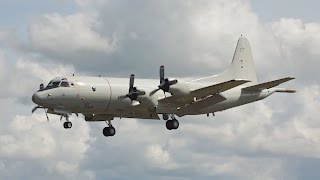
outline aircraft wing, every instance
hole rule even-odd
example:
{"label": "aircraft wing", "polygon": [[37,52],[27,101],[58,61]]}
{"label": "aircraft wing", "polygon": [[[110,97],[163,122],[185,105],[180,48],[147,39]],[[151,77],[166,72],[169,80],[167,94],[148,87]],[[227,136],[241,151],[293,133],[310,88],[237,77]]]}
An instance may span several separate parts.
{"label": "aircraft wing", "polygon": [[146,119],[150,119],[159,120],[160,119],[158,115],[154,110],[154,106],[148,106],[147,104],[141,103],[141,104],[137,101],[133,101],[132,105],[130,109],[127,109],[126,113],[119,113],[117,116],[125,118],[133,118]]}
{"label": "aircraft wing", "polygon": [[85,120],[91,122],[104,121],[112,119],[115,117],[128,118],[132,118],[147,119],[156,120],[160,120],[160,117],[154,112],[148,112],[144,111],[146,112],[132,112],[117,114],[101,114],[95,115],[94,119],[90,120]]}
{"label": "aircraft wing", "polygon": [[245,80],[231,80],[229,81],[224,82],[217,84],[216,84],[202,88],[191,91],[191,95],[194,97],[199,98],[207,97],[206,96],[220,93],[228,90],[243,84],[251,81]]}
{"label": "aircraft wing", "polygon": [[248,80],[232,80],[228,81],[197,89],[194,90],[190,92],[190,94],[183,96],[172,96],[159,100],[159,103],[164,105],[178,107],[183,106],[187,104],[189,104],[193,102],[195,98],[198,99],[202,99],[211,95],[219,94],[220,93],[228,90],[243,84],[249,82]]}
{"label": "aircraft wing", "polygon": [[279,80],[270,81],[268,82],[255,85],[244,88],[243,89],[243,90],[248,91],[260,91],[262,90],[271,88],[279,85],[280,84],[284,83],[291,80],[292,80],[296,78],[288,77],[287,78],[277,79]]}

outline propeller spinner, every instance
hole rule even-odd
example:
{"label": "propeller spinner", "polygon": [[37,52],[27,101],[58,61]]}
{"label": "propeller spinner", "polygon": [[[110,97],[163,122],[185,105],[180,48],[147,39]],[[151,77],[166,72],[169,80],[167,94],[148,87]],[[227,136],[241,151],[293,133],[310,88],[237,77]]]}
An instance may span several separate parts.
{"label": "propeller spinner", "polygon": [[137,100],[138,96],[144,95],[146,94],[145,91],[138,90],[135,86],[134,88],[134,81],[135,77],[134,74],[131,74],[129,84],[129,92],[124,96],[118,97],[121,99],[129,98],[131,101],[136,100]]}
{"label": "propeller spinner", "polygon": [[165,94],[165,92],[169,92],[170,86],[175,84],[178,83],[178,80],[174,79],[175,80],[170,80],[167,78],[165,78],[165,72],[163,64],[162,66],[160,66],[159,74],[160,76],[160,84],[158,85],[158,89],[156,89],[149,94],[151,95],[155,94],[158,90],[162,90]]}

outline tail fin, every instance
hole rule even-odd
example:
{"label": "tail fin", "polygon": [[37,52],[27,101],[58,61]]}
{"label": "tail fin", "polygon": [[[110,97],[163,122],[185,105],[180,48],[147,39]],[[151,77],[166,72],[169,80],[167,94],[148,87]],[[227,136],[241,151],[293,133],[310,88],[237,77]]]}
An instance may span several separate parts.
{"label": "tail fin", "polygon": [[238,41],[231,65],[228,67],[226,71],[219,75],[220,76],[225,76],[229,78],[230,79],[241,79],[250,80],[251,82],[246,84],[246,85],[253,84],[257,84],[257,79],[256,74],[255,67],[252,55],[250,44],[248,40],[245,37],[241,36]]}
{"label": "tail fin", "polygon": [[245,86],[251,86],[257,84],[257,79],[256,75],[255,66],[253,60],[250,44],[248,40],[245,37],[241,36],[238,41],[236,48],[231,65],[222,73],[217,75],[203,78],[193,81],[199,81],[222,82],[232,80],[232,79],[237,80],[247,80],[251,82],[246,83]]}

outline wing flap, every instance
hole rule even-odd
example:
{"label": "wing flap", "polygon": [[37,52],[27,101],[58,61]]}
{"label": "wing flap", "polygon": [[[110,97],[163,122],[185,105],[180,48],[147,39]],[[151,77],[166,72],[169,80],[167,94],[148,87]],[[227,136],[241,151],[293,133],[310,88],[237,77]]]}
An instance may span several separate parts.
{"label": "wing flap", "polygon": [[227,99],[223,96],[219,94],[213,94],[215,95],[211,95],[203,99],[198,100],[178,109],[177,115],[181,117],[182,116],[186,114],[190,114],[190,112],[196,112],[206,107],[216,104],[225,100]]}
{"label": "wing flap", "polygon": [[160,120],[160,117],[154,112],[146,112],[144,113],[128,113],[119,115],[119,117],[128,118],[134,118],[145,119],[156,120]]}
{"label": "wing flap", "polygon": [[260,91],[266,89],[272,88],[288,81],[295,79],[296,78],[288,77],[286,78],[284,78],[276,80],[263,83],[252,86],[251,86],[244,88],[243,89],[243,90],[248,91]]}

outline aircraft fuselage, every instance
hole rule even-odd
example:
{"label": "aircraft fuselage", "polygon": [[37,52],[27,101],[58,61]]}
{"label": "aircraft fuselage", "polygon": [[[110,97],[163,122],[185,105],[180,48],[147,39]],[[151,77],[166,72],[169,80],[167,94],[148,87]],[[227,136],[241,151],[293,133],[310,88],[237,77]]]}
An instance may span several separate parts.
{"label": "aircraft fuselage", "polygon": [[[71,76],[66,78],[71,85],[67,87],[59,87],[36,92],[33,97],[33,101],[42,106],[47,107],[52,111],[48,112],[56,112],[57,114],[65,112],[73,113],[94,114],[107,114],[116,117],[126,117],[127,114],[134,113],[134,108],[135,104],[129,98],[123,99],[119,99],[119,97],[125,95],[128,91],[128,79],[124,78],[91,77],[90,77]],[[226,99],[225,101],[200,109],[195,109],[189,110],[187,114],[183,115],[191,115],[212,113],[259,100],[268,96],[274,92],[273,90],[264,91],[257,93],[247,93],[240,90],[241,86],[221,93]],[[158,99],[164,99],[165,95],[161,90],[151,96],[150,93],[158,85],[158,80],[152,79],[140,79],[135,82],[138,88],[145,91],[147,95],[140,96],[138,100],[149,107],[153,107],[156,114],[176,114],[178,110],[168,105],[164,105],[158,104]],[[184,84],[185,88],[190,88],[185,90],[186,92],[197,88],[205,87],[208,83],[198,83],[186,82]],[[170,94],[166,92],[166,96],[170,96]],[[172,89],[175,89],[173,85]]]}

